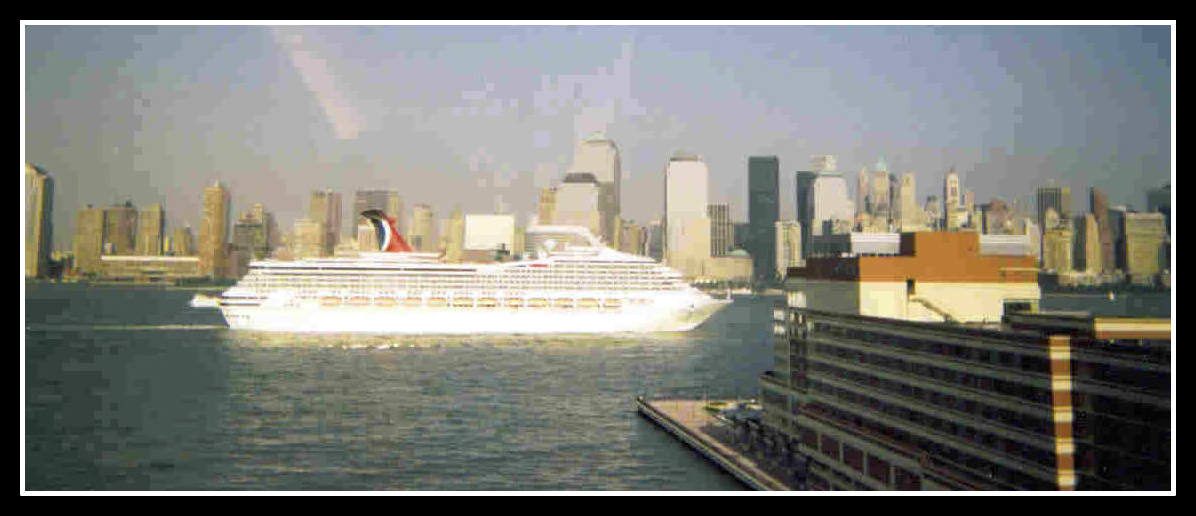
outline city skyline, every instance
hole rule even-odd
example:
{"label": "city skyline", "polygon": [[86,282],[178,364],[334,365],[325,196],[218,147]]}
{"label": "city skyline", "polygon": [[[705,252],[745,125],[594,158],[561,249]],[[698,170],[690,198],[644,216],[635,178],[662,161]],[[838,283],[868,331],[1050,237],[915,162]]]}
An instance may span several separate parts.
{"label": "city skyline", "polygon": [[[76,208],[132,199],[137,205],[162,204],[171,228],[200,225],[200,190],[218,180],[229,186],[236,211],[263,202],[285,228],[304,214],[310,191],[328,188],[348,195],[359,189],[390,189],[444,213],[458,201],[466,212],[488,212],[498,195],[522,218],[534,212],[539,189],[561,179],[568,170],[576,141],[602,130],[619,146],[623,167],[623,217],[645,224],[663,213],[660,170],[677,148],[693,149],[710,164],[710,202],[730,204],[732,221],[747,220],[747,155],[779,156],[781,219],[793,216],[794,171],[805,169],[812,154],[837,154],[840,172],[851,173],[883,156],[893,173],[916,172],[919,203],[935,190],[952,164],[979,201],[997,197],[1025,202],[1050,177],[1077,193],[1099,185],[1112,203],[1142,207],[1147,192],[1170,181],[1170,27],[521,27],[25,27],[26,159],[55,176],[54,248],[69,248]],[[478,73],[460,73],[462,62],[477,66]],[[500,52],[516,60],[487,62]],[[400,80],[406,71],[429,80]]]}

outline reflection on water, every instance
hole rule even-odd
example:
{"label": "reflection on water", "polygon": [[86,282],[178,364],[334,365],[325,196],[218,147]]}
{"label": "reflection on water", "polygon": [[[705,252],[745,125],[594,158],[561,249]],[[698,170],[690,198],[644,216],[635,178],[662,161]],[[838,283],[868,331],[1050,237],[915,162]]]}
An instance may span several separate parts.
{"label": "reflection on water", "polygon": [[[639,335],[420,336],[279,334],[228,331],[215,311],[188,308],[192,292],[148,289],[84,289],[72,285],[33,285],[27,289],[25,330],[26,489],[186,489],[356,490],[375,489],[458,490],[714,490],[741,489],[740,484],[634,413],[632,402],[635,395],[742,397],[758,393],[757,374],[772,367],[771,306],[775,298],[740,299],[692,332]],[[1075,297],[1059,302],[1048,296],[1043,308],[1075,308]],[[1145,300],[1156,311],[1169,297]]]}
{"label": "reflection on water", "polygon": [[414,336],[281,334],[231,331],[219,327],[219,315],[186,308],[190,292],[61,289],[32,288],[26,300],[26,485],[28,489],[326,489],[506,490],[511,489],[633,489],[676,490],[741,489],[741,485],[633,413],[632,399],[638,394],[747,395],[755,390],[755,376],[771,364],[768,335],[771,299],[739,301],[693,332],[643,335]]}

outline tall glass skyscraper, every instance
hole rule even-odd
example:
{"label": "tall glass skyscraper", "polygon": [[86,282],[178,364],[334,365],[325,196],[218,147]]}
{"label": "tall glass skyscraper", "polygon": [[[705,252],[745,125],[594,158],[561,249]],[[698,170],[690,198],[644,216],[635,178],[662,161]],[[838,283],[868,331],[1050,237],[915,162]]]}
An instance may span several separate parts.
{"label": "tall glass skyscraper", "polygon": [[818,177],[819,173],[814,171],[797,171],[796,176],[796,219],[801,225],[801,256],[804,260],[807,253],[809,236],[812,232],[811,223],[813,219],[813,201],[811,197],[814,183]]}
{"label": "tall glass skyscraper", "polygon": [[749,214],[749,223],[748,252],[752,256],[754,274],[757,281],[769,282],[775,278],[776,265],[776,232],[775,225],[779,217],[779,159],[775,156],[753,156],[748,159]]}

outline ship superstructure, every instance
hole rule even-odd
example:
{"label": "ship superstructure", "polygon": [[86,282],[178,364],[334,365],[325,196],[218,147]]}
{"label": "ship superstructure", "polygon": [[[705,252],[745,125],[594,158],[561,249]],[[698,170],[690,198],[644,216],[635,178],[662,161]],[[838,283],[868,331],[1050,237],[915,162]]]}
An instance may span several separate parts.
{"label": "ship superstructure", "polygon": [[[619,252],[600,245],[584,228],[561,226],[531,226],[527,234],[568,237],[543,239],[534,259],[499,263],[444,263],[437,253],[392,252],[363,252],[359,256],[282,261],[267,260],[250,263],[248,274],[221,296],[219,305],[231,329],[298,332],[350,332],[431,334],[492,333],[593,333],[691,330],[728,302],[714,299],[684,282],[678,272],[645,257]],[[379,241],[392,249],[407,245],[396,232]],[[393,227],[379,223],[380,231],[393,231]]]}

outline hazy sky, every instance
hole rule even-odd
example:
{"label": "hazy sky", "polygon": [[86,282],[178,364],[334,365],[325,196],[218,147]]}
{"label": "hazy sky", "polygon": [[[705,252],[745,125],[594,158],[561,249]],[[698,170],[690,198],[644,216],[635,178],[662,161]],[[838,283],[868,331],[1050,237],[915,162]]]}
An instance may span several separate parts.
{"label": "hazy sky", "polygon": [[644,223],[663,212],[663,168],[675,149],[689,149],[710,165],[710,202],[730,202],[734,219],[746,220],[746,164],[749,155],[778,155],[782,169],[782,218],[793,218],[793,171],[807,169],[812,154],[835,154],[854,191],[854,174],[883,156],[891,172],[916,172],[920,200],[941,190],[942,175],[954,164],[980,203],[995,196],[1026,201],[1049,177],[1071,186],[1076,210],[1087,210],[1087,187],[1103,187],[1113,203],[1143,207],[1145,190],[1171,181],[1171,27],[197,27],[25,27],[26,159],[55,177],[55,243],[68,247],[78,206],[123,201],[164,204],[169,225],[199,225],[202,188],[219,179],[231,187],[234,213],[261,201],[288,231],[294,219],[304,216],[310,189],[330,188],[343,192],[348,215],[356,188],[399,189],[407,207],[428,202],[442,218],[458,203],[466,212],[491,212],[500,201],[523,220],[534,211],[537,188],[564,177],[577,138],[603,128],[620,148],[623,170],[623,216]]}

